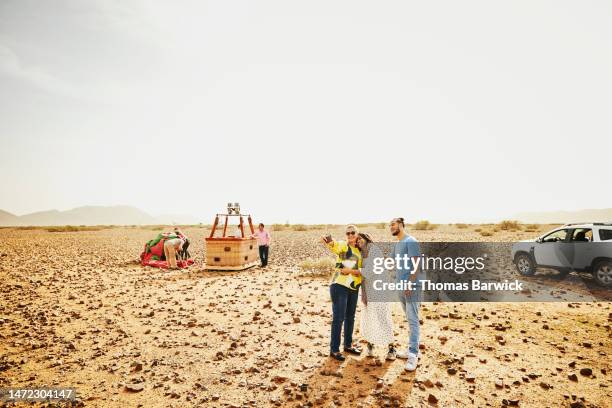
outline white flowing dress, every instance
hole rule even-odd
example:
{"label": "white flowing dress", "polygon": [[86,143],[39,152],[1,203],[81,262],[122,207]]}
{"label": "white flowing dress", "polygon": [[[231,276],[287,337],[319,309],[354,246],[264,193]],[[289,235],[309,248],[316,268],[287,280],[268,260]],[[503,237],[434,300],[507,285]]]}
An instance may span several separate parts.
{"label": "white flowing dress", "polygon": [[[375,345],[388,345],[394,342],[393,331],[393,324],[391,310],[391,303],[387,302],[370,302],[369,299],[367,305],[361,305],[360,326],[361,335],[365,338],[366,341]],[[362,272],[363,280],[362,284],[364,289],[366,288],[366,280],[372,280],[384,278],[382,274],[374,274],[373,269],[374,258],[383,257],[381,250],[373,244],[370,244],[368,257],[362,259]],[[383,274],[388,274],[388,271],[384,271]],[[366,290],[366,298],[368,294]]]}

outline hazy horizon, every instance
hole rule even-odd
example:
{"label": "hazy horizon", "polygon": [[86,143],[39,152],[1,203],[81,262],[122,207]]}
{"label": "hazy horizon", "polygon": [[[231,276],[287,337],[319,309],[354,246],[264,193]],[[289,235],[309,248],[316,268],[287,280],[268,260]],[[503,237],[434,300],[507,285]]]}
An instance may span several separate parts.
{"label": "hazy horizon", "polygon": [[[83,206],[63,211],[54,209],[19,215],[12,214],[26,219],[20,219],[18,224],[7,224],[7,218],[0,218],[0,226],[4,225],[8,226],[12,225],[25,226],[31,225],[42,226],[65,225],[158,225],[162,224],[173,225],[211,224],[215,215],[200,216],[192,214],[151,214],[135,207],[118,205],[105,207],[95,206]],[[425,218],[416,219],[407,218],[406,222],[412,224],[418,221],[426,220],[435,224],[454,224],[458,223],[481,224],[496,223],[506,220],[517,220],[522,223],[529,224],[561,224],[571,222],[612,222],[612,208],[604,209],[584,209],[576,211],[554,211],[518,213],[497,219],[476,221],[459,218],[451,221],[443,221]],[[390,219],[369,220],[365,221],[358,219],[342,222],[294,222],[289,219],[282,222],[265,220],[261,218],[256,214],[252,214],[254,223],[264,222],[268,225],[273,224],[295,224],[318,225],[324,224],[335,225],[341,225],[349,223],[358,224],[386,223]],[[143,212],[151,218],[144,222],[138,214],[124,213],[130,209],[135,209]],[[84,218],[83,210],[92,208],[104,211],[91,213],[91,217]],[[80,210],[77,218],[65,218],[73,210]],[[30,217],[38,215],[46,215],[42,222],[40,217]],[[59,211],[58,217],[53,218],[54,211]],[[231,224],[237,223],[237,219],[232,219]],[[112,209],[116,211],[109,214],[108,209]]]}
{"label": "hazy horizon", "polygon": [[53,209],[65,210],[86,205],[131,205],[153,215],[184,214],[211,220],[231,200],[266,223],[322,223],[377,222],[396,216],[442,223],[499,220],[524,212],[612,208],[612,191],[606,188],[610,165],[612,92],[611,2],[597,1],[591,3],[528,1],[506,3],[480,1],[427,3],[334,1],[299,3],[277,1],[229,2],[89,1],[63,0],[54,2],[10,1],[0,2],[0,208],[17,215]]}

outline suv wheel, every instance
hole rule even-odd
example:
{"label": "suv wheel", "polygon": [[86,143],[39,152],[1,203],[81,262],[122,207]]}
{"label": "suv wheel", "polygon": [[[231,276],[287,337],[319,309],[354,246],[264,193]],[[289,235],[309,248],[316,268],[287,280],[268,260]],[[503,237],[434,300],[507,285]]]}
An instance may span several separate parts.
{"label": "suv wheel", "polygon": [[536,269],[533,261],[529,255],[523,253],[516,256],[515,261],[516,267],[519,273],[524,276],[530,276],[534,274]]}
{"label": "suv wheel", "polygon": [[608,287],[612,287],[612,261],[599,261],[595,266],[593,270],[593,274],[595,279],[600,285]]}

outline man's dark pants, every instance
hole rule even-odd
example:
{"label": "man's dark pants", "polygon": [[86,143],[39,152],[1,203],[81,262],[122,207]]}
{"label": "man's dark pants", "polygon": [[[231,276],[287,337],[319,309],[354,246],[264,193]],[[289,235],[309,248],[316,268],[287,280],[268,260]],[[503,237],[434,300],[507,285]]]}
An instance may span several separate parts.
{"label": "man's dark pants", "polygon": [[358,298],[358,290],[353,290],[339,284],[335,283],[330,285],[330,292],[332,303],[332,323],[331,332],[330,351],[333,353],[339,352],[342,325],[344,324],[344,347],[348,348],[352,347],[352,337],[354,325],[355,314]]}
{"label": "man's dark pants", "polygon": [[267,245],[260,245],[259,248],[259,254],[261,262],[261,266],[263,267],[267,266],[268,262],[268,258],[269,246]]}

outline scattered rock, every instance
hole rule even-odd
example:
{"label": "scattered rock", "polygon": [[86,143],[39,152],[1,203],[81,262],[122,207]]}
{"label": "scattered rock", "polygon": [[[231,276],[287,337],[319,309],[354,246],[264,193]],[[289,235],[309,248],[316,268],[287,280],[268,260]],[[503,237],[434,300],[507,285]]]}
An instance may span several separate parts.
{"label": "scattered rock", "polygon": [[540,382],[540,384],[539,384],[542,389],[547,390],[553,387],[549,384],[545,382]]}
{"label": "scattered rock", "polygon": [[140,383],[141,384],[126,384],[125,386],[125,390],[128,392],[132,392],[134,393],[143,391],[144,387],[144,384]]}

